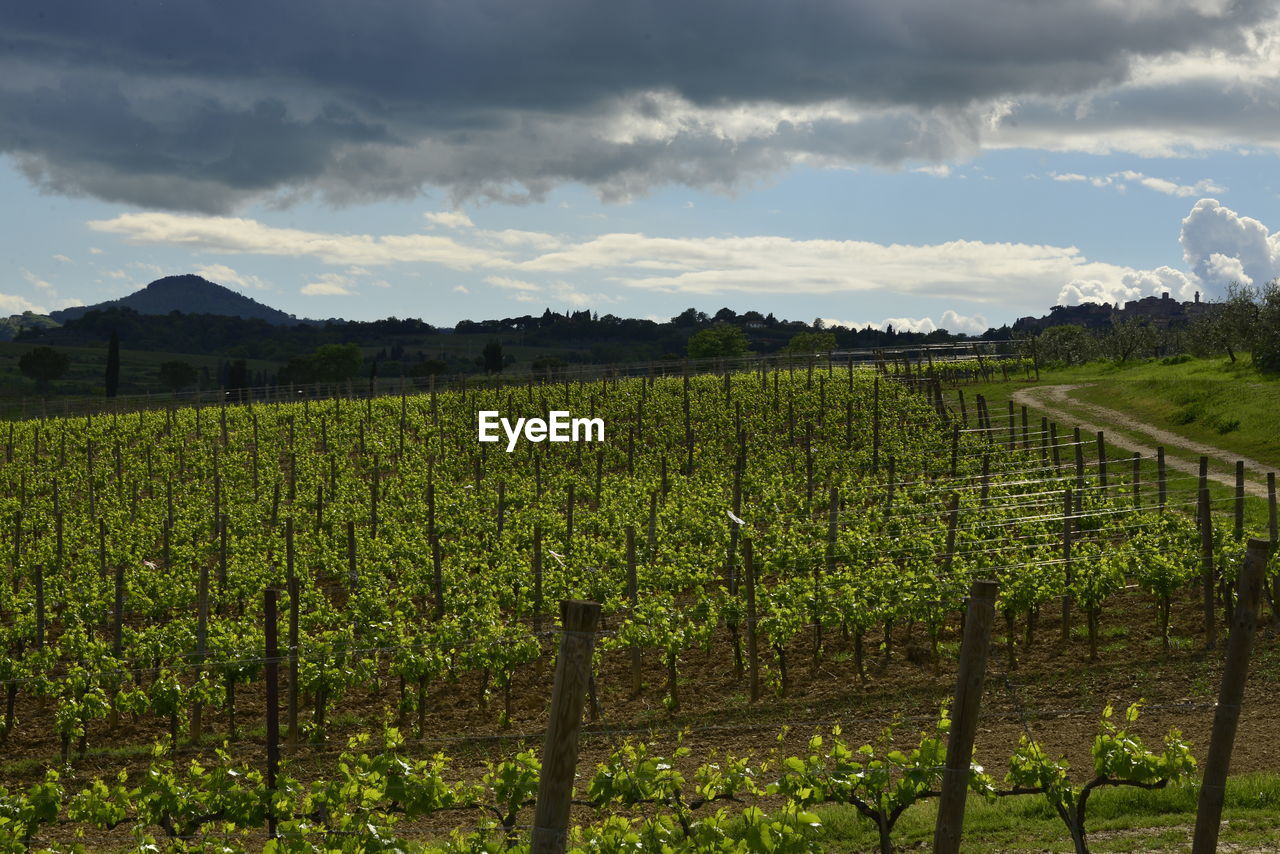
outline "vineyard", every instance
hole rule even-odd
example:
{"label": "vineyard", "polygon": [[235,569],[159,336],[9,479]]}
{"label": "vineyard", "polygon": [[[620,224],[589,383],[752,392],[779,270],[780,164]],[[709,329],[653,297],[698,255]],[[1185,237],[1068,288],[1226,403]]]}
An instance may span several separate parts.
{"label": "vineyard", "polygon": [[[993,752],[983,738],[965,779],[973,798],[1041,797],[1064,822],[1064,839],[1086,852],[1086,803],[1098,787],[1159,788],[1200,776],[1187,731],[1203,732],[1213,717],[1212,687],[1140,705],[1162,687],[1130,676],[1177,666],[1225,646],[1248,536],[1276,541],[1274,483],[1259,531],[1248,525],[1242,496],[1213,500],[1202,479],[1166,473],[1161,459],[1109,456],[1103,438],[964,396],[965,362],[940,362],[934,371],[811,364],[694,375],[504,384],[376,397],[166,409],[10,423],[0,473],[3,723],[4,750],[31,765],[0,774],[0,850],[297,851],[584,851],[822,852],[824,805],[843,804],[874,825],[880,851],[891,851],[896,820],[943,788],[952,685],[973,582],[997,582],[988,693],[999,693],[1006,722]],[[568,831],[540,824],[533,813],[544,769],[539,753],[559,650],[576,636],[587,644],[582,753]],[[1069,767],[1032,731],[1043,695],[1019,689],[1061,670],[1105,669],[1115,656],[1129,697],[1065,697],[1093,773]],[[515,419],[561,410],[605,422],[605,442],[476,442],[479,410]],[[562,600],[600,603],[598,623],[588,631],[562,631]],[[1280,589],[1273,559],[1262,592],[1276,614]],[[1135,733],[1141,708],[1162,730],[1146,744]],[[1025,361],[988,359],[983,371],[1026,373]],[[1114,647],[1140,633],[1152,641],[1138,653]],[[858,714],[877,697],[894,715]]]}

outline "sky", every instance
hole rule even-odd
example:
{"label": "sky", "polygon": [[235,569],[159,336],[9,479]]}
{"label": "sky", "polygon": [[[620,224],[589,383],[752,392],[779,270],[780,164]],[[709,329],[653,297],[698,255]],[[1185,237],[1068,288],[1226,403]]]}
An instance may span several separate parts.
{"label": "sky", "polygon": [[794,320],[976,333],[1061,304],[1122,301],[1167,292],[1180,299],[1221,297],[1230,282],[1261,285],[1280,274],[1280,0],[789,0],[374,0],[138,1],[48,0],[0,5],[0,313],[49,310],[121,297],[166,274],[195,273],[303,318],[418,317],[436,324],[573,310],[666,320],[685,309],[759,311]]}

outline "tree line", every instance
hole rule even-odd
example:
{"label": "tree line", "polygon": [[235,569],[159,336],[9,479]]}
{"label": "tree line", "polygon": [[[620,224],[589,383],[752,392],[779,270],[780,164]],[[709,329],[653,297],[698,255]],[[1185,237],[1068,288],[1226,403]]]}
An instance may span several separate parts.
{"label": "tree line", "polygon": [[1122,363],[1135,359],[1173,357],[1183,355],[1200,357],[1226,355],[1233,362],[1247,354],[1254,366],[1266,372],[1280,372],[1280,283],[1275,280],[1259,287],[1233,282],[1221,300],[1210,303],[1207,310],[1183,326],[1162,327],[1146,317],[1132,317],[1115,323],[1106,331],[1095,331],[1076,324],[1062,324],[1045,329],[1036,338],[1038,354],[1044,365],[1076,365],[1103,358]]}

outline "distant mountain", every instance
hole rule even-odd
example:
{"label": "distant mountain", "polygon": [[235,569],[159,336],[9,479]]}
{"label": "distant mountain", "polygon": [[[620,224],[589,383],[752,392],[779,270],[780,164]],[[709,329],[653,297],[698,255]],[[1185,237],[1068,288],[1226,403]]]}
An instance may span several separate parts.
{"label": "distant mountain", "polygon": [[163,277],[125,297],[88,306],[78,306],[51,312],[49,316],[60,324],[79,318],[91,311],[115,308],[128,308],[145,315],[165,315],[175,311],[185,314],[205,314],[263,320],[274,325],[293,325],[310,322],[258,302],[237,292],[193,274]]}

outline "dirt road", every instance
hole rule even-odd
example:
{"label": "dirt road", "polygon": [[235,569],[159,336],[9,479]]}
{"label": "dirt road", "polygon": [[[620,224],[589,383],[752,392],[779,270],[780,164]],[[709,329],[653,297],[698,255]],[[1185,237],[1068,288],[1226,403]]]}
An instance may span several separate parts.
{"label": "dirt road", "polygon": [[[1168,450],[1203,456],[1229,467],[1234,467],[1237,460],[1243,459],[1246,473],[1245,486],[1247,494],[1267,498],[1266,474],[1275,469],[1259,462],[1219,448],[1202,444],[1142,422],[1123,412],[1070,398],[1070,392],[1081,385],[1049,385],[1018,390],[1011,396],[1014,402],[1040,411],[1060,424],[1076,426],[1087,432],[1108,431],[1107,440],[1109,445],[1146,456],[1156,454],[1156,446],[1161,445]],[[1198,463],[1167,456],[1166,465],[1173,470],[1193,475],[1198,475]],[[1234,475],[1218,473],[1210,470],[1209,480],[1231,487],[1235,485]],[[1115,433],[1116,428],[1149,437],[1150,443],[1136,441]],[[1080,420],[1082,414],[1092,419],[1092,423]]]}

